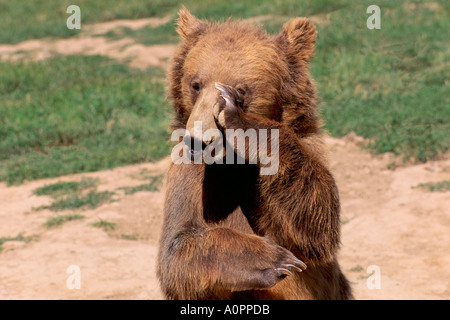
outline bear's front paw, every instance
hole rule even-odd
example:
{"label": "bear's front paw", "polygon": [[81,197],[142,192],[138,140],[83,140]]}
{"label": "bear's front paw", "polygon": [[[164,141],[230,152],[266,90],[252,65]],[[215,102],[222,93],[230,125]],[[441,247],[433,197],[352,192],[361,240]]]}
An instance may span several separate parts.
{"label": "bear's front paw", "polygon": [[260,290],[269,289],[288,276],[292,276],[294,271],[301,272],[307,268],[306,264],[300,260],[290,251],[276,244],[272,241],[266,238],[262,238],[260,243],[261,247],[259,247],[244,257],[241,265],[233,273],[234,290]]}
{"label": "bear's front paw", "polygon": [[275,247],[274,254],[270,257],[272,258],[265,261],[265,262],[272,266],[258,271],[254,274],[256,278],[255,288],[266,289],[271,287],[286,277],[292,275],[292,271],[296,271],[301,272],[307,268],[306,264],[302,261],[297,258],[288,250],[282,247],[275,244],[271,244]]}
{"label": "bear's front paw", "polygon": [[219,101],[214,105],[213,110],[213,114],[216,121],[219,126],[223,129],[245,129],[245,114],[243,110],[243,98],[239,91],[232,87],[215,81],[215,88],[219,90],[222,94],[219,97]]}

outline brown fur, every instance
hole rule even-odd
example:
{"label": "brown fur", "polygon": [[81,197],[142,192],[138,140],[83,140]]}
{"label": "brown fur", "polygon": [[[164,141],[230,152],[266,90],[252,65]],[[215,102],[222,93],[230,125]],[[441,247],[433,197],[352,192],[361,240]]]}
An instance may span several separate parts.
{"label": "brown fur", "polygon": [[[211,127],[215,126],[209,113],[219,96],[213,82],[221,82],[245,91],[243,109],[241,116],[226,114],[228,127],[239,127],[245,129],[279,129],[279,171],[274,175],[260,176],[258,165],[181,164],[171,166],[168,172],[164,223],[158,262],[158,274],[163,292],[170,299],[352,299],[349,283],[340,270],[336,257],[340,239],[339,204],[338,190],[324,158],[320,126],[316,113],[316,90],[308,71],[308,60],[312,58],[316,34],[315,26],[307,18],[295,18],[286,23],[279,35],[272,37],[256,27],[237,21],[215,24],[198,20],[184,8],[180,13],[178,32],[184,41],[177,50],[170,73],[170,95],[174,104],[175,116],[172,128],[186,128],[193,118],[208,121]],[[304,272],[282,270],[285,266],[298,263],[298,258],[307,263],[307,268]],[[194,90],[192,83],[200,84],[201,90]]]}

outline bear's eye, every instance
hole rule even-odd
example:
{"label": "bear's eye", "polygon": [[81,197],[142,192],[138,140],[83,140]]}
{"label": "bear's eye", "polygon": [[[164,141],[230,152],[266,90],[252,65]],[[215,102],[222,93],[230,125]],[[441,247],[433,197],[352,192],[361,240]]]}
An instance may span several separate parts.
{"label": "bear's eye", "polygon": [[243,88],[239,88],[237,89],[239,93],[243,96],[247,93],[246,92]]}
{"label": "bear's eye", "polygon": [[199,82],[195,81],[193,83],[192,81],[191,87],[193,90],[197,92],[201,90],[201,84]]}

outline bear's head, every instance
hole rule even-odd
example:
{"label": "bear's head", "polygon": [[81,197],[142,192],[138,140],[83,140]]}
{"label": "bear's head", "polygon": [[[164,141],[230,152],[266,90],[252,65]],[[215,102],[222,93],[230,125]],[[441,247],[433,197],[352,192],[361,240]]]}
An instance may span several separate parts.
{"label": "bear's head", "polygon": [[219,82],[233,87],[239,91],[244,101],[243,108],[245,112],[274,120],[290,127],[300,136],[315,133],[318,129],[315,106],[316,99],[315,86],[308,73],[308,62],[313,55],[316,36],[315,26],[306,18],[294,18],[285,23],[280,33],[274,36],[269,35],[260,28],[242,21],[228,21],[221,23],[213,23],[197,19],[185,8],[179,12],[178,31],[183,41],[174,56],[169,76],[169,96],[173,99],[175,110],[175,117],[172,128],[192,129],[195,121],[202,121],[202,131],[217,128],[213,114],[213,107],[219,96],[219,92],[215,87],[215,83]]}

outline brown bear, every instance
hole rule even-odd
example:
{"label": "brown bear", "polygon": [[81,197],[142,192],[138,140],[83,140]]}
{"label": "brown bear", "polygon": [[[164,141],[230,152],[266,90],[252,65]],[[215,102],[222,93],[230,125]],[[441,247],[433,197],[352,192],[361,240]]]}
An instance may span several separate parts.
{"label": "brown bear", "polygon": [[[241,21],[209,22],[197,19],[184,8],[179,12],[178,31],[183,40],[175,53],[169,75],[169,95],[173,102],[175,114],[172,129],[189,129],[184,141],[200,140],[203,149],[213,141],[191,133],[195,121],[202,121],[202,130],[219,129],[268,130],[267,141],[271,139],[272,130],[277,129],[278,144],[266,151],[278,158],[278,169],[274,174],[261,175],[261,161],[250,163],[250,152],[244,152],[245,164],[172,163],[167,174],[163,229],[160,244],[157,271],[162,290],[168,299],[352,299],[349,283],[341,271],[336,257],[340,242],[340,203],[336,183],[326,164],[320,120],[317,115],[315,85],[308,72],[308,63],[313,55],[316,36],[315,26],[306,18],[294,18],[285,23],[280,33],[273,37],[260,28]],[[190,146],[191,158],[198,151]]]}

